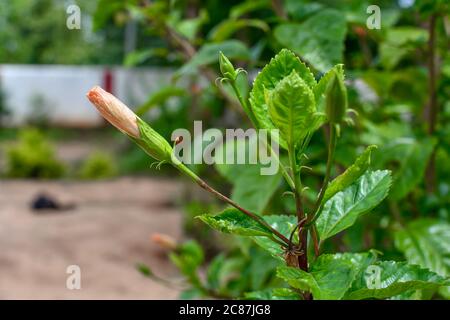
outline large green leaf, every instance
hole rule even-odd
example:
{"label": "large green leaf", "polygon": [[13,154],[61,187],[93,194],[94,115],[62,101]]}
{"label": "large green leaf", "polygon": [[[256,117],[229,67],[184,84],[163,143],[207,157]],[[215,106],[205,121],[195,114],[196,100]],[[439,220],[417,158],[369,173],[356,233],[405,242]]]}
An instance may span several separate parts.
{"label": "large green leaf", "polygon": [[[398,250],[402,251],[410,264],[417,264],[434,272],[445,277],[450,275],[450,224],[442,221],[426,218],[416,220],[410,223],[402,229],[395,233],[395,244]],[[448,287],[444,289],[440,292],[448,298],[450,298]]]}
{"label": "large green leaf", "polygon": [[395,200],[399,200],[405,197],[417,184],[421,182],[430,156],[434,148],[435,140],[427,138],[420,141],[415,140],[411,138],[399,138],[384,146],[374,153],[374,163],[377,163],[379,167],[385,167],[389,164],[393,164],[397,168],[394,172],[392,189],[390,193],[389,197]]}
{"label": "large green leaf", "polygon": [[186,74],[195,73],[198,67],[218,62],[219,52],[221,52],[225,55],[230,59],[250,60],[250,52],[244,43],[237,40],[229,40],[218,43],[209,43],[202,46],[198,52],[192,57],[190,61],[183,66],[179,71],[178,69],[176,76],[181,76],[179,75]]}
{"label": "large green leaf", "polygon": [[[381,299],[395,296],[412,290],[431,289],[435,289],[443,285],[448,285],[448,280],[426,269],[423,269],[416,265],[410,265],[405,262],[382,261],[371,265],[372,270],[378,270],[374,273],[368,273],[367,270],[360,272],[357,278],[352,285],[351,289],[347,293],[344,298],[347,299],[355,299],[355,300],[372,298]],[[376,278],[370,279],[374,274]]]}
{"label": "large green leaf", "polygon": [[270,237],[272,236],[271,232],[268,228],[252,219],[240,211],[234,208],[228,208],[221,213],[217,215],[204,214],[197,217],[214,229],[226,233],[235,234],[245,236],[263,236]]}
{"label": "large green leaf", "polygon": [[320,240],[322,241],[353,225],[357,218],[361,215],[369,211],[379,204],[387,195],[391,184],[391,178],[390,171],[385,170],[383,171],[377,171],[367,172],[359,178],[356,182],[352,184],[344,190],[336,194],[326,202],[316,222]]}
{"label": "large green leaf", "polygon": [[304,138],[310,129],[311,123],[311,119],[315,112],[315,102],[313,92],[304,81],[303,81],[295,71],[288,76],[281,80],[269,94],[268,101],[270,117],[276,128],[280,130],[281,137],[286,141],[288,145],[293,146]]}
{"label": "large green leaf", "polygon": [[373,260],[373,255],[369,253],[345,253],[341,254],[325,254],[320,256],[312,265],[309,273],[296,268],[288,267],[284,266],[277,269],[277,276],[285,280],[290,285],[295,288],[311,292],[315,300],[337,300],[342,298],[349,289],[358,273]]}
{"label": "large green leaf", "polygon": [[275,38],[284,46],[293,50],[310,63],[318,70],[324,72],[333,67],[334,65],[343,61],[344,42],[346,33],[346,23],[344,15],[340,12],[332,9],[327,9],[319,12],[306,20],[302,23],[288,23],[279,25],[274,32]]}
{"label": "large green leaf", "polygon": [[266,102],[265,95],[266,90],[273,90],[281,80],[295,71],[311,89],[317,84],[313,75],[305,64],[301,62],[299,58],[292,52],[286,49],[283,49],[269,62],[257,76],[254,81],[252,90],[250,94],[250,104],[258,123],[256,125],[262,129],[275,129],[275,127],[268,115],[268,106]]}
{"label": "large green leaf", "polygon": [[370,158],[371,152],[377,147],[374,145],[370,145],[372,146],[367,147],[365,151],[358,157],[354,164],[347,168],[346,171],[337,177],[329,184],[327,188],[323,200],[323,204],[327,201],[337,193],[343,190],[349,186],[357,180],[368,168],[370,164]]}
{"label": "large green leaf", "polygon": [[[279,215],[270,215],[268,216],[264,216],[264,220],[270,224],[273,228],[288,238],[298,222],[295,216]],[[268,251],[274,257],[284,262],[283,256],[284,252],[279,244],[266,237],[256,236],[258,237],[254,237],[254,241],[260,246],[264,249]],[[293,240],[297,240],[296,236]]]}
{"label": "large green leaf", "polygon": [[[223,177],[233,184],[231,199],[250,211],[261,213],[265,208],[273,195],[278,188],[282,179],[280,170],[276,174],[270,175],[261,175],[262,168],[268,166],[260,163],[252,164],[248,163],[240,164],[221,164],[216,162],[215,167]],[[252,135],[249,139],[234,139],[218,147],[215,154],[216,159],[226,159],[227,155],[231,157],[230,153],[244,152],[249,155],[249,149],[256,146],[258,142],[256,135]]]}

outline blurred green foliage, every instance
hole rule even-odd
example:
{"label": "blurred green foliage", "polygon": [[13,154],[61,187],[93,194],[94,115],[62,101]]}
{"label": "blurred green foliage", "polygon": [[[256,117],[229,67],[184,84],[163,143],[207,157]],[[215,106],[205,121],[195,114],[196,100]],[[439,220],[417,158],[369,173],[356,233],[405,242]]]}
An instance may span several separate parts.
{"label": "blurred green foliage", "polygon": [[88,156],[83,162],[79,171],[78,176],[82,179],[87,180],[91,180],[106,179],[111,178],[117,175],[117,168],[113,158],[109,154],[102,152],[95,152]]}
{"label": "blurred green foliage", "polygon": [[59,178],[63,176],[65,169],[63,163],[56,158],[54,148],[42,133],[36,129],[29,129],[21,131],[18,143],[6,150],[6,176],[13,178],[37,178],[44,179]]}

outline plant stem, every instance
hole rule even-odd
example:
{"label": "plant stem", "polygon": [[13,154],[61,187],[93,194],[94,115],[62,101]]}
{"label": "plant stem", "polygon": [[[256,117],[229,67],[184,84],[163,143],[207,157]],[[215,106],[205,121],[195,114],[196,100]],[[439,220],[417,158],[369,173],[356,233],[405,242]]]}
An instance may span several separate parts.
{"label": "plant stem", "polygon": [[261,217],[257,215],[242,207],[238,204],[210,186],[203,180],[194,173],[187,168],[183,164],[179,163],[181,164],[175,165],[182,173],[186,174],[190,177],[203,189],[211,193],[218,198],[234,207],[252,219],[256,221],[261,224],[267,228],[282,241],[285,245],[289,246],[289,239],[285,237],[285,236],[275,229]]}
{"label": "plant stem", "polygon": [[319,195],[315,203],[313,214],[311,218],[311,222],[316,220],[320,211],[322,208],[322,201],[326,191],[330,179],[332,166],[333,162],[337,139],[336,132],[336,128],[334,124],[330,124],[330,137],[328,147],[328,155],[325,175]]}
{"label": "plant stem", "polygon": [[[294,184],[295,188],[293,189],[295,200],[296,205],[297,223],[300,225],[305,216],[302,203],[301,194],[302,186],[300,178],[300,174],[297,168],[295,150],[294,146],[290,145],[289,148],[289,154],[290,164],[293,176]],[[298,262],[299,268],[307,272],[308,271],[307,248],[307,235],[308,237],[307,229],[302,226],[298,228],[298,236],[299,240],[300,250],[302,254],[298,256]]]}
{"label": "plant stem", "polygon": [[[428,80],[429,100],[425,109],[426,118],[428,122],[428,135],[433,136],[435,132],[438,119],[438,111],[436,85],[436,52],[435,48],[436,36],[436,24],[437,14],[435,13],[431,15],[428,27],[429,38],[428,43],[428,59],[427,63],[428,67]],[[431,193],[435,191],[436,179],[435,164],[436,152],[433,150],[427,166],[425,179],[427,192]]]}

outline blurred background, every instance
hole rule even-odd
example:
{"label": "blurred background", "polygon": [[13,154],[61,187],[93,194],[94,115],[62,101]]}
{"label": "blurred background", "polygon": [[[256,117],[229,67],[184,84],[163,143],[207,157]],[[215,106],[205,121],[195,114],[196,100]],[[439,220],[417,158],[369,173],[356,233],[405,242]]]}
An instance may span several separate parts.
{"label": "blurred background", "polygon": [[[353,1],[264,0],[230,1],[208,0],[13,0],[0,2],[0,181],[0,299],[87,298],[151,299],[240,297],[243,292],[269,288],[276,283],[273,261],[266,254],[245,239],[231,239],[209,230],[192,218],[202,213],[219,211],[223,206],[180,177],[166,165],[158,170],[150,167],[153,161],[125,137],[105,123],[84,96],[96,84],[117,96],[169,140],[172,131],[178,128],[193,129],[193,120],[202,120],[204,128],[248,128],[249,123],[229,87],[215,83],[219,75],[218,54],[221,50],[235,65],[249,71],[248,76],[239,77],[240,88],[248,92],[255,74],[282,48],[289,48],[306,62],[317,78],[337,63],[345,63],[350,107],[355,110],[354,125],[344,128],[337,149],[335,175],[343,171],[369,143],[379,145],[372,162],[373,169],[388,168],[394,171],[394,183],[390,195],[373,213],[362,218],[362,223],[347,230],[325,246],[325,250],[360,251],[377,247],[388,258],[419,264],[443,275],[450,274],[450,125],[450,106],[449,7],[445,0]],[[290,214],[295,208],[290,199],[282,196],[286,188],[279,176],[266,180],[247,174],[252,168],[231,168],[197,165],[192,169],[243,206],[261,214],[273,212]],[[317,189],[325,170],[326,150],[325,133],[314,136],[308,155],[312,174],[304,178],[305,184]],[[66,285],[67,266],[78,265],[81,271],[81,290],[69,290]],[[421,294],[414,298],[450,298],[449,289]],[[415,252],[407,251],[402,244],[410,240],[420,244]]]}

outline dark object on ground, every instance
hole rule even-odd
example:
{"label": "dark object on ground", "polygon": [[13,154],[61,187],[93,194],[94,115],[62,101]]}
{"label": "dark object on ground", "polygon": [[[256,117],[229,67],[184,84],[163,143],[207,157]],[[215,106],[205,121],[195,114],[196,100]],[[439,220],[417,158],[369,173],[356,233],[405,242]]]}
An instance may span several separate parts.
{"label": "dark object on ground", "polygon": [[73,208],[76,206],[73,204],[62,204],[60,203],[51,196],[44,194],[38,194],[33,200],[31,203],[31,209],[36,211],[41,210],[58,210],[60,211],[64,210],[68,210]]}

